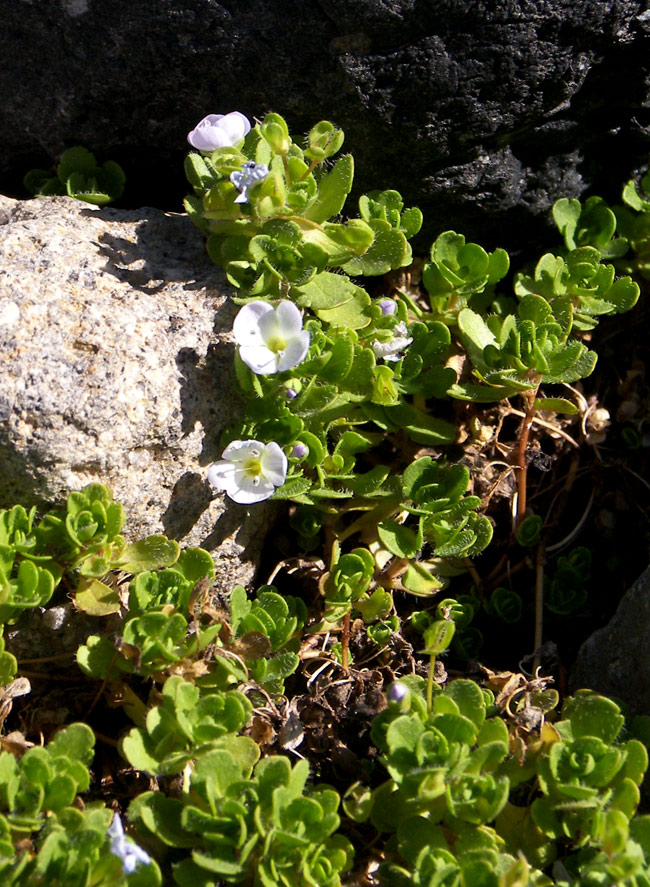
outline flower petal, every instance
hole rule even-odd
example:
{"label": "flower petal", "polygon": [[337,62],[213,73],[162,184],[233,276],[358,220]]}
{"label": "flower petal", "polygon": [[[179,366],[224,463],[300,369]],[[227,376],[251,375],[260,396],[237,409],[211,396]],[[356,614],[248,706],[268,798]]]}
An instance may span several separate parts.
{"label": "flower petal", "polygon": [[287,301],[281,301],[275,310],[278,334],[284,338],[289,338],[301,332],[303,327],[303,320],[302,315],[299,309],[293,302]]}
{"label": "flower petal", "polygon": [[188,142],[194,147],[203,151],[210,151],[223,147],[233,146],[243,139],[250,130],[251,125],[247,118],[239,112],[235,111],[226,115],[218,114],[210,114],[203,118],[187,136]]}
{"label": "flower petal", "polygon": [[248,119],[241,112],[233,111],[223,117],[220,126],[228,136],[229,140],[229,145],[233,145],[242,140],[251,129],[251,125]]}
{"label": "flower petal", "polygon": [[281,448],[276,442],[270,442],[265,448],[261,458],[262,478],[276,486],[282,486],[286,479],[288,464],[288,460]]}
{"label": "flower petal", "polygon": [[234,501],[239,504],[251,504],[265,500],[271,497],[275,490],[273,483],[267,481],[261,476],[254,478],[248,475],[244,475],[241,479],[237,489],[232,491],[227,491],[227,495]]}
{"label": "flower petal", "polygon": [[249,303],[242,307],[235,318],[233,325],[233,334],[238,345],[253,345],[257,344],[264,345],[264,340],[260,328],[260,323],[263,317],[274,311],[273,307],[268,302],[260,301],[256,301]]}
{"label": "flower petal", "polygon": [[259,328],[262,339],[267,344],[281,336],[278,326],[277,315],[276,309],[272,309],[272,312],[266,314],[260,318],[259,324]]}
{"label": "flower petal", "polygon": [[278,361],[278,371],[282,372],[298,365],[305,359],[310,346],[310,335],[308,331],[303,331],[288,341],[285,349]]}
{"label": "flower petal", "polygon": [[222,459],[237,462],[241,461],[248,458],[260,458],[265,448],[265,444],[256,440],[248,440],[244,441],[236,440],[227,445],[222,454]]}
{"label": "flower petal", "polygon": [[271,374],[279,372],[279,366],[278,355],[263,345],[240,346],[239,354],[242,361],[256,374]]}
{"label": "flower petal", "polygon": [[224,460],[220,460],[209,467],[206,476],[209,483],[215,489],[223,491],[229,494],[236,491],[238,487],[237,478],[237,474],[241,471],[234,462]]}

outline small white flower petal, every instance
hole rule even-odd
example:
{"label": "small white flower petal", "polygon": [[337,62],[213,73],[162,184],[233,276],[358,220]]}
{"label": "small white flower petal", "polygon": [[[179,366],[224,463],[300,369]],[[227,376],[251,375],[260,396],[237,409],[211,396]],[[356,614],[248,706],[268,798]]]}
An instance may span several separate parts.
{"label": "small white flower petal", "polygon": [[278,361],[278,371],[283,372],[296,366],[304,360],[310,347],[310,335],[308,331],[303,331],[289,341]]}
{"label": "small white flower petal", "polygon": [[259,321],[259,330],[264,343],[268,346],[274,345],[281,336],[278,327],[277,310],[272,308],[271,312],[264,314]]}
{"label": "small white flower petal", "polygon": [[233,461],[240,461],[250,458],[260,458],[266,444],[256,440],[248,440],[246,441],[236,440],[229,443],[224,450],[222,454],[222,459]]}
{"label": "small white flower petal", "polygon": [[253,504],[267,499],[271,497],[275,490],[275,486],[270,482],[266,481],[259,476],[257,484],[249,475],[242,478],[237,490],[228,493],[229,498],[239,504]]}
{"label": "small white flower petal", "polygon": [[204,151],[212,151],[218,148],[233,146],[243,139],[251,128],[250,123],[244,115],[239,112],[232,112],[226,115],[211,114],[202,119],[192,131],[187,136],[188,141],[192,147]]}
{"label": "small white flower petal", "polygon": [[240,346],[239,353],[241,359],[254,373],[264,375],[279,372],[279,364],[278,355],[269,349],[264,345],[251,345],[249,346]]}
{"label": "small white flower petal", "polygon": [[241,112],[235,111],[224,116],[221,121],[220,125],[231,140],[229,145],[233,145],[242,140],[247,135],[251,128],[249,120]]}
{"label": "small white flower petal", "polygon": [[211,486],[215,489],[225,492],[230,495],[238,490],[238,481],[237,479],[238,471],[237,463],[225,460],[220,460],[209,467],[206,477]]}
{"label": "small white flower petal", "polygon": [[262,455],[261,462],[262,474],[263,478],[271,483],[275,486],[279,486],[283,485],[286,479],[288,464],[287,456],[276,442],[270,442],[266,446]]}
{"label": "small white flower petal", "polygon": [[264,345],[265,343],[260,330],[260,322],[265,315],[274,314],[274,309],[268,302],[260,301],[255,301],[244,305],[235,318],[233,325],[233,334],[238,345],[253,345],[257,344]]}
{"label": "small white flower petal", "polygon": [[408,336],[408,328],[404,322],[400,321],[395,327],[393,333],[393,338],[384,342],[376,340],[371,343],[371,347],[377,359],[384,359],[385,361],[392,362],[399,360],[402,356],[400,352],[404,350],[408,345],[412,343],[413,338]]}
{"label": "small white flower petal", "polygon": [[277,331],[279,335],[288,338],[301,334],[303,323],[302,315],[299,309],[293,302],[287,301],[281,301],[274,311],[277,319]]}

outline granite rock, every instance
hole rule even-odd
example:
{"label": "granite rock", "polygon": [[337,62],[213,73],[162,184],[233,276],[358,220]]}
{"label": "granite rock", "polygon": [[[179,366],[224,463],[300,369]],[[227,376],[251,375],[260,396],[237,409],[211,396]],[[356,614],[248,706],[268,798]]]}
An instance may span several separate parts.
{"label": "granite rock", "polygon": [[52,503],[91,482],[105,483],[127,510],[126,535],[131,539],[162,532],[186,545],[199,545],[214,553],[223,584],[250,581],[273,509],[266,503],[247,510],[213,494],[205,479],[206,467],[220,457],[219,433],[235,420],[240,405],[233,376],[233,348],[230,331],[236,308],[228,299],[225,280],[206,257],[201,235],[185,216],[148,209],[134,211],[99,209],[69,198],[49,198],[22,202],[0,197],[0,507]]}
{"label": "granite rock", "polygon": [[588,688],[623,701],[630,715],[650,715],[650,653],[647,639],[650,622],[650,566],[625,594],[609,624],[595,632],[581,647],[570,676],[570,689],[572,693],[581,688]]}
{"label": "granite rock", "polygon": [[611,201],[620,199],[620,189],[633,168],[646,164],[650,146],[650,15],[647,0],[499,0],[249,0],[245,3],[223,0],[59,0],[0,0],[3,25],[3,68],[0,89],[0,191],[17,195],[26,170],[51,163],[65,148],[79,143],[125,166],[129,204],[178,209],[185,187],[182,170],[186,134],[205,114],[240,110],[252,119],[272,110],[285,115],[295,133],[304,132],[321,118],[332,119],[346,131],[346,146],[355,156],[359,189],[395,188],[424,211],[428,237],[452,227],[490,246],[521,247],[549,232],[549,207],[559,197],[576,197],[590,189]]}

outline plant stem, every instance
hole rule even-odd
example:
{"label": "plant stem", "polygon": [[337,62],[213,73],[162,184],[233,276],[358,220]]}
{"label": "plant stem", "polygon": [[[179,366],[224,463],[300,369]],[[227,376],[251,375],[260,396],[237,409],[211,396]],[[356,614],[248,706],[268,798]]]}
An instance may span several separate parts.
{"label": "plant stem", "polygon": [[341,639],[341,664],[345,673],[349,673],[349,652],[350,630],[350,613],[348,610],[343,619]]}
{"label": "plant stem", "polygon": [[518,490],[516,526],[519,527],[526,515],[527,501],[527,464],[526,453],[529,439],[530,431],[536,413],[535,402],[539,386],[539,382],[535,388],[522,393],[525,403],[526,411],[519,430],[516,450],[518,474]]}
{"label": "plant stem", "polygon": [[436,659],[436,655],[431,655],[430,658],[428,675],[426,696],[427,704],[427,711],[429,716],[431,715],[433,702],[433,691],[434,675]]}

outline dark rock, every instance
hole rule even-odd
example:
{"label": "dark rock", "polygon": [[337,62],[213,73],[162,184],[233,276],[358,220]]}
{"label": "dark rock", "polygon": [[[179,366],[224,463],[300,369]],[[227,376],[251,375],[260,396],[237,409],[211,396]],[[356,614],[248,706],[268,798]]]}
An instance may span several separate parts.
{"label": "dark rock", "polygon": [[570,678],[570,691],[574,692],[580,688],[588,688],[605,695],[617,698],[625,704],[630,715],[650,715],[650,656],[647,636],[650,623],[650,568],[648,568],[625,594],[614,616],[608,625],[597,631],[582,645]]}
{"label": "dark rock", "polygon": [[236,0],[131,0],[61,0],[55,3],[1,0],[4,57],[0,91],[0,188],[19,197],[21,176],[31,167],[50,163],[67,147],[80,143],[126,167],[129,206],[149,204],[176,210],[186,189],[181,169],[186,133],[207,113],[240,110],[253,118],[273,109],[285,115],[295,133],[326,117],[341,125],[357,162],[357,183],[362,189],[395,187],[424,210],[429,237],[451,226],[486,244],[515,248],[544,235],[550,204],[560,196],[578,196],[589,189],[615,201],[632,169],[645,163],[650,149],[650,14],[646,0],[503,0],[497,4],[486,0]]}

